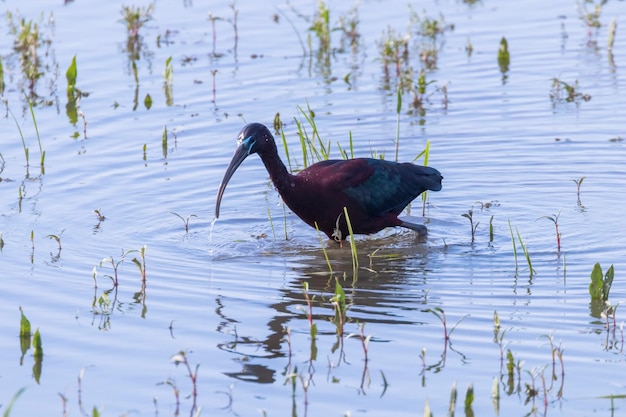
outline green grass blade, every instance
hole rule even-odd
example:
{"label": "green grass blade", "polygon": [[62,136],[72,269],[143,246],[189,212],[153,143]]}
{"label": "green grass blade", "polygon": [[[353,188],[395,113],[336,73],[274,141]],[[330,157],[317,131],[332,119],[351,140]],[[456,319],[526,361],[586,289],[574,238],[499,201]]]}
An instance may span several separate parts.
{"label": "green grass blade", "polygon": [[6,408],[3,414],[3,417],[9,417],[11,413],[12,408],[17,400],[20,396],[26,389],[26,387],[24,387],[17,391],[17,392],[13,397]]}
{"label": "green grass blade", "polygon": [[318,226],[317,222],[315,222],[315,227],[317,231],[320,242],[325,259],[329,269],[329,272],[332,276],[333,272],[332,266],[331,264],[325,247],[323,238]]}
{"label": "green grass blade", "polygon": [[352,227],[348,213],[347,209],[348,208],[344,207],[344,213],[349,233],[350,239],[350,244],[352,257],[353,273],[353,280],[357,280],[357,273],[359,265],[358,263],[358,259],[356,246]]}
{"label": "green grass blade", "polygon": [[516,244],[515,239],[510,221],[510,219],[508,219],[508,223],[510,231],[512,242],[513,251],[515,264],[515,270],[517,274],[518,269],[517,252],[516,248]]}

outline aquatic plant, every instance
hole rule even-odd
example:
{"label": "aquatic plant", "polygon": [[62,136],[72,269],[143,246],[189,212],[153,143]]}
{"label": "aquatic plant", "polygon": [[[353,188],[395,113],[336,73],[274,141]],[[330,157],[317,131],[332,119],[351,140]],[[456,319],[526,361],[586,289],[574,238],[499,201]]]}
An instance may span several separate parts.
{"label": "aquatic plant", "polygon": [[45,150],[43,150],[37,122],[34,111],[33,103],[26,97],[32,120],[35,130],[38,144],[40,152],[40,163],[41,175],[45,174],[45,169],[44,165],[45,159]]}
{"label": "aquatic plant", "polygon": [[355,240],[351,223],[347,208],[348,207],[344,207],[344,213],[349,234],[350,240],[351,257],[352,261],[353,273],[353,284],[357,279],[358,270],[359,266],[358,257]]}
{"label": "aquatic plant", "polygon": [[395,150],[395,157],[394,162],[398,162],[399,153],[400,131],[400,119],[402,107],[402,92],[399,86],[397,90],[396,111],[396,127]]}
{"label": "aquatic plant", "polygon": [[380,59],[386,79],[390,77],[390,67],[394,67],[396,76],[399,82],[398,86],[403,92],[405,88],[405,80],[407,83],[412,72],[409,68],[409,46],[410,34],[402,35],[397,34],[394,29],[389,27],[382,35],[382,39],[378,44]]}
{"label": "aquatic plant", "polygon": [[473,385],[474,384],[470,383],[467,388],[464,403],[464,411],[466,416],[471,417],[469,416],[474,416],[474,412],[472,407],[474,399],[474,390]]}
{"label": "aquatic plant", "polygon": [[318,0],[318,5],[317,10],[313,18],[313,22],[309,30],[315,34],[319,41],[319,51],[324,52],[329,52],[330,48],[330,35],[331,31],[330,24],[330,11],[325,4],[323,0]]}
{"label": "aquatic plant", "polygon": [[515,269],[516,274],[517,274],[518,268],[517,253],[517,249],[513,232],[511,224],[510,219],[508,219],[508,223],[512,242],[513,253],[514,257]]}
{"label": "aquatic plant", "polygon": [[526,245],[524,244],[520,234],[516,227],[516,232],[519,242],[524,254],[525,258],[526,258],[529,270],[529,277],[532,278],[536,271],[533,269],[531,260],[529,252]]}
{"label": "aquatic plant", "polygon": [[177,366],[181,364],[183,365],[191,382],[192,388],[191,396],[192,402],[190,414],[191,416],[195,415],[196,409],[199,413],[200,409],[199,410],[197,406],[198,386],[198,372],[200,364],[197,364],[193,370],[192,369],[188,359],[188,355],[186,351],[181,351],[171,357],[170,361],[174,363]]}
{"label": "aquatic plant", "polygon": [[[427,140],[424,148],[413,160],[413,162],[417,161],[419,158],[423,157],[422,165],[428,166],[429,160],[430,144],[430,140]],[[428,198],[429,194],[428,189],[421,194],[422,204],[422,216],[426,216],[426,202]],[[410,211],[410,204],[409,209]]]}
{"label": "aquatic plant", "polygon": [[[76,55],[74,55],[70,64],[66,72],[67,87],[66,92],[67,99],[66,108],[66,114],[71,124],[75,126],[78,121],[80,98],[89,94],[83,94],[80,89],[76,88],[77,76],[77,66]],[[84,126],[84,136],[86,139],[86,122],[82,110],[80,113],[83,118]],[[74,138],[78,137],[80,133],[76,132],[74,134]]]}
{"label": "aquatic plant", "polygon": [[216,51],[216,21],[223,20],[223,18],[218,16],[216,16],[211,13],[209,13],[208,18],[211,23],[212,33],[212,51],[211,56],[216,57],[222,56],[220,55],[222,54],[217,54]]}
{"label": "aquatic plant", "polygon": [[509,344],[504,342],[504,337],[507,330],[501,330],[501,325],[499,317],[497,311],[494,310],[494,314],[493,318],[494,324],[494,342],[498,345],[500,353],[500,369],[501,373],[504,362],[504,353],[505,347]]}
{"label": "aquatic plant", "polygon": [[140,255],[141,261],[136,258],[133,258],[132,261],[138,268],[142,279],[142,283],[143,281],[145,285],[146,277],[146,266],[145,255],[147,247],[147,245],[143,245],[139,250],[132,250],[125,253],[127,254],[133,252],[138,252]]}
{"label": "aquatic plant", "polygon": [[62,230],[58,235],[52,234],[45,236],[52,240],[54,240],[57,242],[59,251],[62,249],[61,242],[61,236],[63,232]]}
{"label": "aquatic plant", "polygon": [[504,36],[501,39],[499,46],[497,58],[500,70],[503,75],[509,71],[510,59],[510,54],[508,48],[508,42]]}
{"label": "aquatic plant", "polygon": [[344,325],[346,321],[347,317],[347,310],[348,306],[346,300],[346,296],[345,292],[338,279],[335,277],[335,287],[334,296],[330,300],[333,307],[335,311],[335,314],[331,321],[335,326],[338,337],[342,337],[344,330]]}
{"label": "aquatic plant", "polygon": [[36,82],[43,74],[40,67],[40,61],[38,58],[38,49],[41,44],[39,24],[31,20],[27,21],[23,18],[14,17],[19,22],[15,22],[12,12],[8,11],[7,18],[11,32],[15,37],[13,49],[20,54],[20,64],[22,73],[29,83],[28,89],[32,98],[36,95],[34,91]]}
{"label": "aquatic plant", "polygon": [[10,417],[11,412],[13,407],[18,399],[23,393],[26,389],[26,387],[22,387],[16,392],[9,402],[4,411],[3,416],[4,417]]}
{"label": "aquatic plant", "polygon": [[5,87],[4,74],[4,70],[1,56],[0,59],[0,96],[3,96],[4,94]]}
{"label": "aquatic plant", "polygon": [[561,398],[564,384],[565,377],[565,373],[563,357],[563,353],[564,351],[559,342],[558,346],[555,344],[553,334],[543,335],[543,337],[547,339],[550,346],[552,362],[552,374],[550,379],[551,381],[551,385],[549,389],[551,389],[553,381],[559,380],[558,379],[556,368],[557,359],[560,366],[560,374],[561,380],[560,387],[557,394],[557,398]]}
{"label": "aquatic plant", "polygon": [[[516,230],[517,237],[528,264],[529,270],[529,277],[532,278],[536,271],[532,268],[532,264],[529,252],[528,252],[527,248],[524,244],[520,234],[517,228]],[[515,236],[513,233],[512,227],[509,218],[508,223],[512,242],[514,257],[515,264],[515,268],[516,276],[518,271],[517,250]]]}
{"label": "aquatic plant", "polygon": [[474,224],[473,214],[473,210],[469,209],[467,213],[462,213],[464,214],[460,215],[468,219],[470,223],[471,235],[471,243],[473,244],[475,241],[475,235],[476,229],[478,226],[480,222],[476,222],[476,224]]}
{"label": "aquatic plant", "polygon": [[165,67],[163,75],[164,79],[163,89],[165,94],[166,100],[166,105],[171,107],[174,103],[173,96],[173,66],[171,62],[172,60],[172,56],[169,56],[165,62]]}
{"label": "aquatic plant", "polygon": [[594,300],[599,300],[603,302],[608,301],[609,295],[614,276],[614,268],[612,264],[604,275],[600,263],[596,263],[594,266],[590,277],[591,281],[589,285],[589,293],[593,301]]}
{"label": "aquatic plant", "polygon": [[560,209],[557,214],[550,216],[542,216],[536,220],[538,220],[544,218],[549,220],[553,222],[555,227],[556,238],[557,244],[557,253],[560,253],[561,249],[561,233],[559,232],[559,228],[558,221],[561,211]]}
{"label": "aquatic plant", "polygon": [[[601,18],[602,10],[603,5],[607,3],[607,0],[600,0],[597,2],[594,0],[582,0],[584,1],[577,0],[577,7],[579,18],[583,23],[589,30],[591,36],[591,29],[599,29],[602,25],[600,18]],[[593,10],[589,11],[587,7],[588,4],[593,4]]]}
{"label": "aquatic plant", "polygon": [[[44,165],[45,161],[45,152],[42,146],[37,123],[34,111],[33,104],[29,98],[25,96],[26,101],[27,101],[36,134],[40,152],[40,171],[42,175],[45,174],[45,169]],[[16,118],[12,111],[9,108],[9,112],[13,118],[19,133],[22,143],[26,161],[26,177],[30,176],[29,175],[29,158],[30,154],[24,135]]]}
{"label": "aquatic plant", "polygon": [[575,179],[571,180],[576,184],[577,190],[577,204],[579,207],[582,206],[580,195],[581,187],[583,182],[586,177],[584,176],[581,177],[577,179]]}
{"label": "aquatic plant", "polygon": [[31,230],[29,237],[31,242],[31,264],[34,263],[34,253],[35,249],[34,240],[34,230]]}
{"label": "aquatic plant", "polygon": [[306,313],[309,326],[311,340],[315,340],[317,336],[317,325],[313,321],[313,308],[312,303],[316,296],[310,297],[309,294],[309,287],[308,282],[304,281],[302,285],[303,285],[303,293],[307,306]]}
{"label": "aquatic plant", "polygon": [[52,234],[47,235],[48,238],[57,242],[58,248],[56,255],[55,255],[51,252],[50,254],[52,258],[52,262],[57,262],[61,255],[62,246],[61,243],[61,236],[64,230],[62,230],[58,235]]}
{"label": "aquatic plant", "polygon": [[450,341],[450,337],[453,332],[462,321],[470,315],[468,314],[462,316],[453,326],[448,329],[447,319],[444,310],[440,307],[437,307],[430,309],[425,310],[435,315],[439,319],[443,326],[444,334],[444,340],[446,348]]}
{"label": "aquatic plant", "polygon": [[[359,24],[358,9],[358,5],[356,5],[344,16],[340,16],[338,20],[338,27],[334,29],[340,31],[342,35],[341,38],[341,45],[338,49],[339,52],[344,52],[346,48],[344,45],[347,42],[350,46],[352,53],[355,54],[358,52],[359,42],[361,36],[358,29]],[[349,80],[350,72],[346,75],[347,83]]]}
{"label": "aquatic plant", "polygon": [[191,214],[186,217],[185,218],[180,215],[179,214],[174,212],[169,212],[172,214],[176,216],[182,220],[184,225],[185,232],[188,233],[189,229],[189,223],[191,218],[194,217],[198,217],[197,215],[193,214]]}
{"label": "aquatic plant", "polygon": [[40,332],[38,328],[33,334],[31,330],[31,323],[26,317],[21,306],[19,307],[20,315],[20,328],[19,333],[21,354],[20,361],[20,365],[22,365],[25,356],[28,350],[33,346],[33,356],[34,360],[32,369],[33,377],[37,383],[39,383],[42,370],[43,350]]}
{"label": "aquatic plant", "polygon": [[616,18],[613,18],[610,23],[609,26],[607,38],[607,48],[610,54],[612,51],[616,33],[617,26],[617,22]]}
{"label": "aquatic plant", "polygon": [[466,44],[465,49],[466,52],[468,57],[471,57],[472,54],[474,49],[473,44],[472,44],[470,39],[468,35]]}
{"label": "aquatic plant", "polygon": [[332,266],[324,243],[324,239],[322,234],[320,230],[319,229],[317,222],[315,222],[315,227],[317,231],[321,246],[324,257],[326,262],[329,269],[329,273],[332,277],[333,271]]}
{"label": "aquatic plant", "polygon": [[434,39],[448,31],[453,31],[455,26],[456,25],[446,23],[444,16],[440,13],[438,18],[433,18],[428,16],[424,9],[422,16],[409,5],[409,21],[412,25],[416,25],[417,27],[416,33],[423,37]]}
{"label": "aquatic plant", "polygon": [[302,107],[298,106],[298,110],[308,124],[312,131],[310,137],[303,125],[302,121],[300,119],[294,118],[297,128],[301,146],[304,168],[307,168],[311,164],[324,160],[328,160],[330,156],[330,150],[331,142],[324,143],[319,134],[315,119],[316,115],[307,101],[307,107],[306,112]]}
{"label": "aquatic plant", "polygon": [[96,213],[99,222],[103,222],[106,218],[102,213],[100,209],[95,209],[94,212]]}
{"label": "aquatic plant", "polygon": [[424,108],[429,95],[431,94],[427,94],[427,87],[435,82],[435,80],[426,81],[426,70],[421,69],[418,77],[416,81],[411,83],[409,90],[413,94],[413,99],[411,102],[411,107],[416,110],[418,110],[420,116],[425,115]]}
{"label": "aquatic plant", "polygon": [[500,387],[498,377],[494,377],[493,379],[491,395],[495,413],[497,415],[501,414],[500,413]]}
{"label": "aquatic plant", "polygon": [[579,83],[576,79],[574,83],[568,83],[555,77],[552,80],[551,90],[549,96],[553,106],[559,103],[567,103],[574,102],[578,105],[582,99],[584,101],[589,101],[591,98],[590,94],[579,92]]}
{"label": "aquatic plant", "polygon": [[140,28],[146,23],[152,19],[152,15],[154,8],[154,4],[150,3],[149,5],[144,7],[138,6],[122,6],[121,14],[123,18],[119,21],[125,24],[127,31],[129,37],[138,37]]}
{"label": "aquatic plant", "polygon": [[22,360],[25,353],[30,349],[32,332],[31,334],[31,323],[25,315],[21,306],[19,307],[20,315],[20,329],[19,331],[20,343],[22,354],[22,358],[19,363],[22,364]]}
{"label": "aquatic plant", "polygon": [[[112,256],[108,257],[102,259],[99,264],[101,269],[104,263],[110,263],[112,267],[113,271],[113,275],[104,275],[110,277],[113,282],[114,287],[117,287],[119,283],[118,276],[118,268],[120,264],[124,261],[125,253],[122,249],[122,256],[120,260],[116,262]],[[94,279],[95,277],[96,271],[94,267]]]}
{"label": "aquatic plant", "polygon": [[161,143],[162,147],[162,154],[164,159],[168,158],[167,157],[168,151],[168,135],[167,126],[164,126],[164,129],[162,135],[162,139]]}

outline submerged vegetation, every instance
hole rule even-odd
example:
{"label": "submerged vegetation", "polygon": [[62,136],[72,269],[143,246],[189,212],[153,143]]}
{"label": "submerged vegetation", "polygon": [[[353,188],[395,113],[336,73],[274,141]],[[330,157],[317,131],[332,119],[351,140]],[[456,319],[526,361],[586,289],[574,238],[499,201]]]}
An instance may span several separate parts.
{"label": "submerged vegetation", "polygon": [[591,96],[589,94],[580,92],[578,79],[572,83],[568,83],[555,77],[552,80],[552,84],[550,94],[550,100],[552,101],[553,107],[560,103],[569,103],[573,102],[579,105],[581,101],[587,101],[591,100]]}
{"label": "submerged vegetation", "polygon": [[[55,68],[57,65],[50,51],[52,43],[51,35],[54,30],[54,17],[51,12],[47,17],[42,13],[38,20],[28,19],[7,10],[6,15],[10,35],[14,37],[13,46],[14,55],[9,56],[9,61],[16,57],[19,61],[21,78],[19,82],[21,91],[36,105],[49,106],[55,104],[52,100],[38,93],[39,81],[49,76],[52,83],[56,80]],[[6,82],[2,81],[3,89]]]}

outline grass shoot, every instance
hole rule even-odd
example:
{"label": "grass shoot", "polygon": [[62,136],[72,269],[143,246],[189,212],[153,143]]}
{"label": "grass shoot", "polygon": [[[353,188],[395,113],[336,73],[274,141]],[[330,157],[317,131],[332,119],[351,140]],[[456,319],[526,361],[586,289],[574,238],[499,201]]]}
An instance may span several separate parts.
{"label": "grass shoot", "polygon": [[345,292],[338,279],[335,277],[335,291],[334,295],[330,300],[332,304],[335,311],[335,314],[331,321],[332,321],[336,328],[337,335],[340,337],[343,336],[344,327],[347,317],[347,307],[346,296]]}
{"label": "grass shoot", "polygon": [[16,392],[6,407],[4,413],[3,412],[3,417],[10,417],[11,412],[13,408],[13,407],[18,399],[23,393],[26,389],[26,387],[23,387]]}
{"label": "grass shoot", "polygon": [[572,83],[568,83],[555,77],[552,80],[552,84],[549,96],[554,107],[559,103],[569,103],[573,102],[579,104],[581,100],[584,101],[588,101],[592,98],[589,94],[580,92],[579,83],[577,79]]}
{"label": "grass shoot", "polygon": [[273,237],[273,240],[276,241],[276,235],[272,217],[271,211],[269,207],[267,209],[269,222]]}
{"label": "grass shoot", "polygon": [[529,270],[529,277],[532,278],[536,271],[533,269],[531,260],[529,252],[526,245],[524,244],[521,236],[517,228],[516,229],[516,233],[521,247],[526,258]]}
{"label": "grass shoot", "polygon": [[59,235],[50,234],[45,237],[47,237],[52,240],[55,240],[57,243],[59,253],[62,249],[61,240],[61,236],[63,232],[63,231],[58,234]]}
{"label": "grass shoot", "polygon": [[[189,223],[192,217],[197,217],[197,215],[193,214],[188,215],[190,216],[184,217],[183,217],[177,213],[173,212],[169,212],[172,214],[176,216],[182,220],[184,225],[185,233],[188,233],[189,231]],[[272,229],[273,231],[273,226]]]}
{"label": "grass shoot", "polygon": [[397,113],[396,122],[396,128],[395,151],[395,157],[394,162],[398,162],[399,145],[400,137],[400,119],[402,107],[402,92],[399,86],[397,92],[397,98],[396,115]]}
{"label": "grass shoot", "polygon": [[471,235],[471,243],[473,244],[475,241],[475,233],[477,228],[479,224],[477,221],[475,225],[474,223],[473,214],[473,210],[469,209],[467,213],[462,214],[462,216],[468,219],[470,223]]}
{"label": "grass shoot", "polygon": [[310,297],[309,294],[309,287],[308,282],[304,281],[303,284],[303,293],[307,306],[306,313],[309,325],[310,333],[311,340],[315,340],[317,336],[317,325],[313,321],[313,308],[312,303],[316,296]]}
{"label": "grass shoot", "polygon": [[45,152],[42,147],[41,140],[37,123],[35,116],[33,104],[27,97],[26,98],[32,119],[36,134],[40,152],[40,161],[41,175],[45,174],[44,161],[45,163]]}
{"label": "grass shoot", "polygon": [[513,252],[515,265],[515,272],[517,276],[518,267],[517,252],[517,248],[515,240],[515,236],[514,236],[511,224],[510,219],[508,219],[508,224],[510,232],[512,243]]}
{"label": "grass shoot", "polygon": [[165,67],[163,77],[164,75],[164,80],[163,89],[165,94],[166,100],[166,105],[171,106],[174,104],[173,99],[173,73],[172,56],[169,56],[165,62]]}
{"label": "grass shoot", "polygon": [[559,232],[559,228],[558,221],[561,211],[560,209],[557,214],[550,216],[543,216],[536,220],[538,220],[544,218],[549,220],[553,222],[555,227],[556,238],[557,244],[557,253],[560,253],[561,249],[561,233]]}
{"label": "grass shoot", "polygon": [[[124,251],[122,251],[122,256],[120,260],[116,262],[113,257],[107,257],[102,259],[99,264],[100,268],[102,268],[103,264],[108,263],[106,264],[111,264],[113,271],[113,275],[107,275],[113,282],[114,287],[117,287],[119,283],[118,274],[118,269],[120,264],[124,261],[125,255]],[[94,281],[96,276],[96,270],[94,266]]]}
{"label": "grass shoot", "polygon": [[584,176],[581,177],[577,179],[575,179],[571,180],[576,184],[577,190],[577,204],[580,208],[582,205],[580,195],[581,187],[583,182],[586,177]]}
{"label": "grass shoot", "polygon": [[126,26],[128,37],[138,37],[140,28],[146,23],[152,19],[152,15],[154,8],[154,4],[152,3],[145,7],[136,6],[123,6],[121,12],[122,17],[121,22]]}
{"label": "grass shoot", "polygon": [[332,275],[333,271],[332,266],[325,247],[324,240],[323,236],[316,222],[315,225],[317,231],[321,246],[322,250],[324,256],[329,269],[329,274]]}
{"label": "grass shoot", "polygon": [[352,263],[353,271],[353,284],[358,278],[358,270],[359,266],[358,257],[355,240],[352,227],[348,213],[347,209],[348,208],[344,207],[344,213],[346,220],[347,225],[350,239],[350,243]]}
{"label": "grass shoot", "polygon": [[198,384],[198,372],[200,364],[197,364],[193,370],[188,360],[188,356],[185,351],[181,351],[176,354],[172,356],[170,360],[177,366],[182,364],[186,370],[192,385],[192,392],[190,396],[192,399],[192,403],[190,415],[195,415],[194,411],[201,411],[197,408]]}
{"label": "grass shoot", "polygon": [[133,252],[139,252],[141,260],[137,259],[136,257],[132,259],[132,261],[138,268],[143,282],[145,283],[146,279],[146,266],[145,255],[147,247],[147,245],[143,245],[139,250],[132,250],[126,253]]}
{"label": "grass shoot", "polygon": [[450,337],[453,332],[462,321],[470,315],[468,314],[462,316],[449,330],[448,328],[446,315],[444,310],[440,307],[436,307],[425,311],[430,312],[436,316],[441,322],[443,326],[444,334],[444,340],[447,346],[450,342]]}
{"label": "grass shoot", "polygon": [[99,223],[104,221],[106,218],[102,213],[100,209],[94,209],[94,213],[97,215],[98,221]]}

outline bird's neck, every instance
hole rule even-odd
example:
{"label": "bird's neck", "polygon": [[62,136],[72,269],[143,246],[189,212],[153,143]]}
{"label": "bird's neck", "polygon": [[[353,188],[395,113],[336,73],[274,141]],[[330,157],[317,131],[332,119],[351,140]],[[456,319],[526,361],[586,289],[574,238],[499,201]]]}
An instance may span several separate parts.
{"label": "bird's neck", "polygon": [[276,151],[272,152],[266,153],[260,155],[274,185],[279,192],[292,183],[292,176],[289,172]]}

